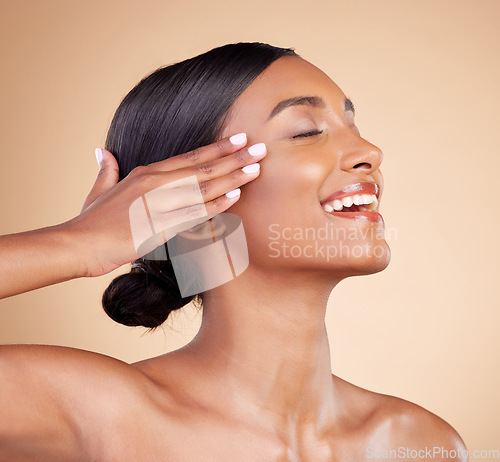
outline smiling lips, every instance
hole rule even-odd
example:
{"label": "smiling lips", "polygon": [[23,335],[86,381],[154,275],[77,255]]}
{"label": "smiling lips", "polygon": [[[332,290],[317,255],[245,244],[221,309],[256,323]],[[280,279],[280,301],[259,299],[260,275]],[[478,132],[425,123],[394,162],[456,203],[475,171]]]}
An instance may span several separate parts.
{"label": "smiling lips", "polygon": [[378,204],[378,199],[380,190],[378,184],[367,182],[362,182],[349,185],[331,195],[321,202],[321,204],[325,212],[331,215],[340,216],[346,218],[355,218],[378,222],[382,220],[381,215],[377,212]]}

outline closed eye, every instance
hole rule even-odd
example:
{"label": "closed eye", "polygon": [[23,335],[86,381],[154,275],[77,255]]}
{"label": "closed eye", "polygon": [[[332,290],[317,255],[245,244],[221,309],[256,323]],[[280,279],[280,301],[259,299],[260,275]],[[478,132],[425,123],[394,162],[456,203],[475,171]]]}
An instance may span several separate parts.
{"label": "closed eye", "polygon": [[318,131],[319,130],[315,130],[313,131],[312,131],[300,134],[292,137],[293,139],[297,138],[313,136],[318,135],[324,132],[322,131],[324,130]]}

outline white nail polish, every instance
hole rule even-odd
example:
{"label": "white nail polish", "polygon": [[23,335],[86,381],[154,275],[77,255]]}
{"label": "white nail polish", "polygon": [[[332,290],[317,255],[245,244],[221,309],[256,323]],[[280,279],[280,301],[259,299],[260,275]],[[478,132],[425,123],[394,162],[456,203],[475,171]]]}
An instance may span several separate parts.
{"label": "white nail polish", "polygon": [[98,163],[99,167],[101,167],[101,163],[103,159],[103,155],[102,150],[101,148],[96,148],[95,151],[96,158]]}
{"label": "white nail polish", "polygon": [[260,170],[260,166],[258,163],[254,163],[246,166],[242,168],[242,171],[246,173],[254,173]]}
{"label": "white nail polish", "polygon": [[226,196],[227,197],[231,199],[232,198],[234,198],[240,195],[241,191],[240,188],[236,188],[236,189],[230,191],[225,194]]}
{"label": "white nail polish", "polygon": [[247,139],[246,133],[240,133],[235,135],[234,135],[229,138],[230,142],[234,145],[241,145],[246,143]]}
{"label": "white nail polish", "polygon": [[248,148],[249,155],[256,156],[264,154],[266,151],[266,147],[265,143],[259,143],[254,145]]}

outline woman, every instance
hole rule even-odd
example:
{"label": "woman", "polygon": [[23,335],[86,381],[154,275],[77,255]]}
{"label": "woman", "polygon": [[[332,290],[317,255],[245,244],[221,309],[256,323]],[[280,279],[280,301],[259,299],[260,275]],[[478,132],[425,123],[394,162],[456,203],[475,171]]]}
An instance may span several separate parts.
{"label": "woman", "polygon": [[[4,346],[1,353],[0,460],[289,461],[350,461],[402,457],[400,450],[417,460],[432,458],[425,450],[440,447],[439,460],[466,460],[464,443],[445,421],[411,402],[365,390],[332,375],[328,339],[324,321],[328,297],[336,284],[346,277],[377,272],[386,268],[390,258],[377,205],[383,188],[380,166],[382,151],[362,138],[354,122],[354,107],[337,85],[323,72],[291,51],[257,43],[238,43],[219,48],[156,72],[139,83],[123,100],[110,127],[105,147],[118,158],[118,165],[105,150],[103,172],[79,216],[51,230],[59,238],[34,240],[44,250],[50,242],[78,244],[80,260],[70,264],[67,254],[61,250],[56,261],[63,267],[31,286],[82,276],[99,276],[135,259],[132,271],[115,279],[102,297],[105,310],[118,322],[155,328],[173,311],[194,298],[181,296],[171,262],[139,258],[130,232],[128,209],[133,200],[165,183],[196,173],[209,215],[226,211],[239,217],[244,227],[249,259],[248,267],[240,276],[193,297],[204,306],[201,330],[187,346],[166,354],[130,365],[103,355],[62,347]],[[261,172],[248,177],[239,168],[263,159]],[[248,138],[241,143],[233,146],[228,137],[245,132]],[[241,197],[229,199],[224,194],[242,184]],[[245,146],[260,146],[253,159]],[[13,236],[4,242],[14,249],[17,242]],[[199,225],[186,233],[201,233]]]}

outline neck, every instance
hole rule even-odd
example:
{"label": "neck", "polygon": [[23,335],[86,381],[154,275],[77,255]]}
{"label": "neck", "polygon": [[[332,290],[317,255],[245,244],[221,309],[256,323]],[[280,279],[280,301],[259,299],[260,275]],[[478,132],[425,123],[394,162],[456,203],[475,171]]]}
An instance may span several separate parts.
{"label": "neck", "polygon": [[228,283],[204,293],[202,327],[192,342],[182,349],[182,354],[187,354],[192,371],[191,376],[200,382],[200,389],[196,391],[196,396],[206,396],[208,401],[237,413],[244,413],[246,420],[253,415],[261,422],[265,419],[274,428],[291,425],[312,424],[316,427],[326,426],[333,420],[335,391],[331,371],[330,352],[325,323],[325,315],[329,294],[336,283],[321,281],[320,277],[312,277],[311,272],[299,274],[283,272],[279,274],[258,272],[250,265],[242,275]]}

